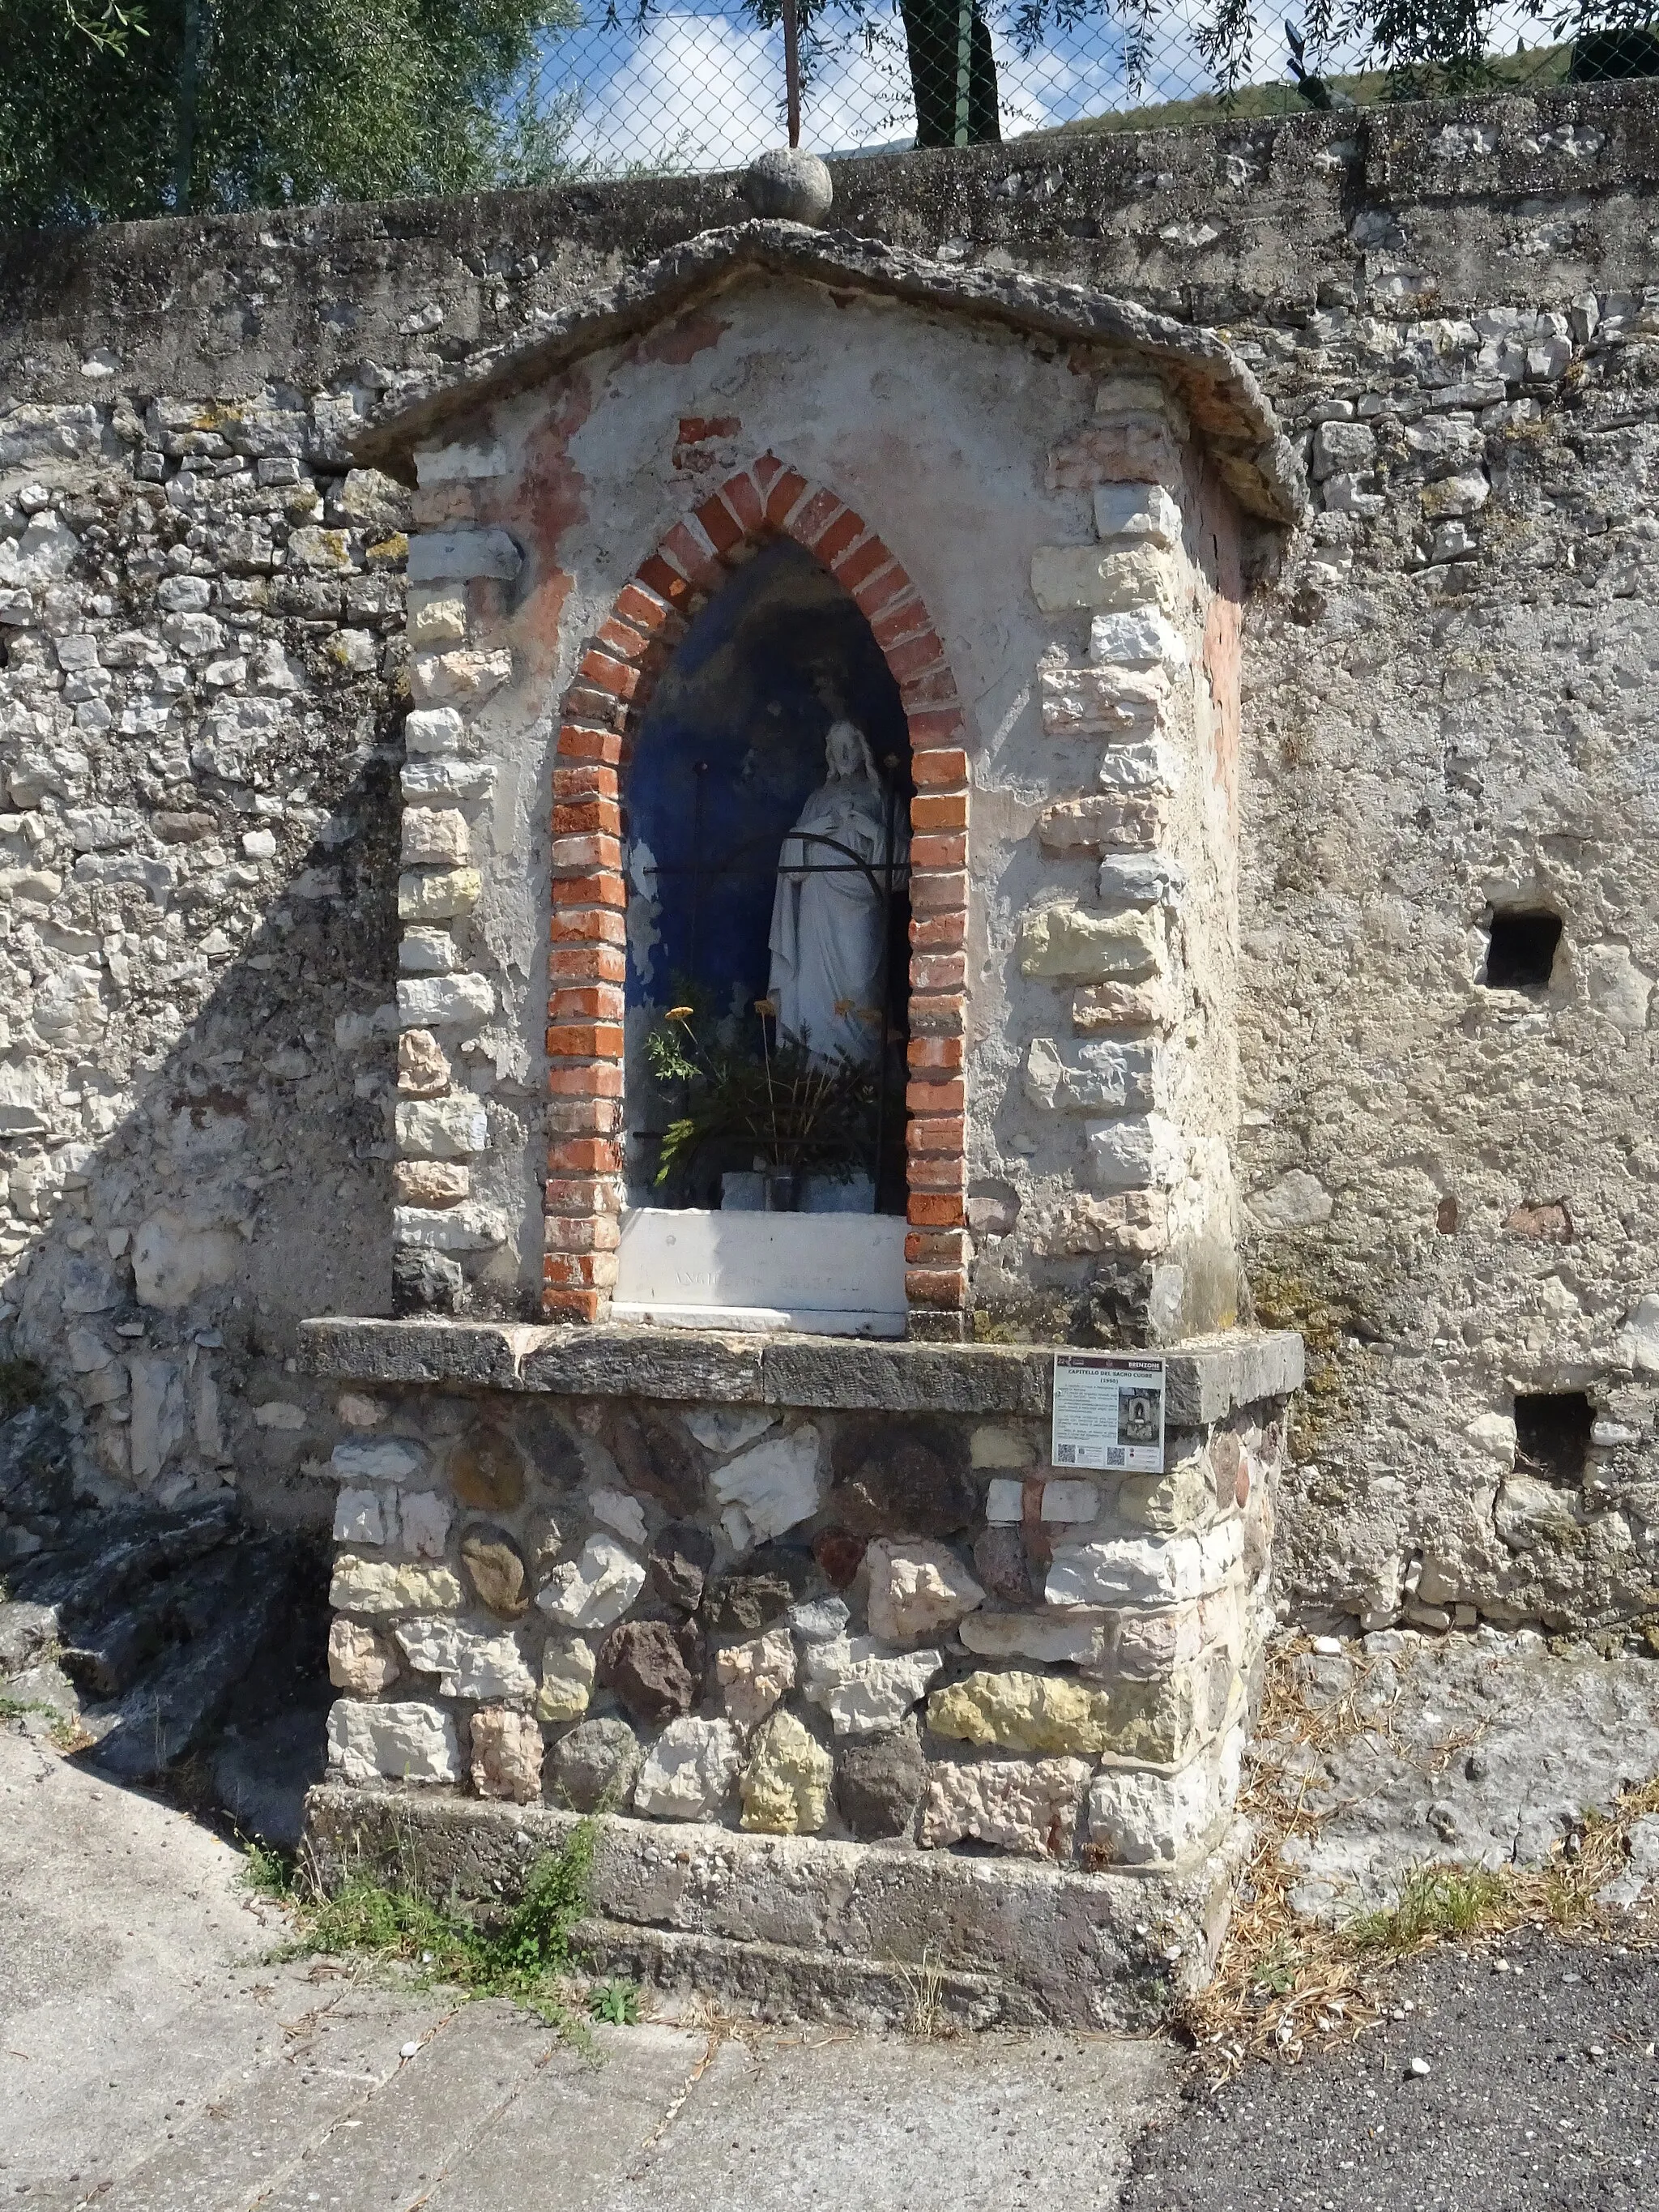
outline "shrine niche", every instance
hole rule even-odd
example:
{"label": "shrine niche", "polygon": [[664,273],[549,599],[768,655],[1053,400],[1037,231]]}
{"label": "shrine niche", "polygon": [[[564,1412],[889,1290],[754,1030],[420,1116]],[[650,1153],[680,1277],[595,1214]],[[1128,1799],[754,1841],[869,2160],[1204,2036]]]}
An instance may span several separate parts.
{"label": "shrine niche", "polygon": [[740,568],[689,629],[644,710],[628,782],[628,1001],[626,1191],[615,1316],[902,1334],[904,1325],[905,1134],[908,990],[909,741],[900,692],[866,618],[843,586],[791,538],[779,538]]}
{"label": "shrine niche", "polygon": [[[963,1338],[981,1321],[1000,1336],[1141,1342],[1226,1324],[1237,1310],[1233,1184],[1238,611],[1245,578],[1297,510],[1298,470],[1250,375],[1217,338],[1066,287],[942,268],[875,245],[757,222],[700,239],[522,343],[388,399],[361,453],[417,478],[405,795],[396,1283],[405,1310]],[[779,1114],[776,1061],[811,1110]],[[545,1007],[536,986],[543,933],[551,940]]]}
{"label": "shrine niche", "polygon": [[[1297,511],[1297,470],[1249,374],[1218,339],[1072,289],[940,267],[876,245],[757,223],[697,240],[501,356],[392,399],[363,455],[417,477],[405,744],[394,1267],[401,1318],[309,1323],[313,1362],[374,1392],[374,1432],[340,1445],[331,1787],[313,1796],[309,1835],[325,1868],[378,1859],[410,1820],[450,1879],[498,1895],[519,1836],[562,1837],[577,1809],[610,1807],[595,1876],[600,1948],[612,1969],[860,2018],[931,1959],[958,2017],[1124,2025],[1207,1971],[1240,1853],[1233,1808],[1267,1622],[1273,1511],[1301,1340],[1238,1328],[1234,1182],[1239,610],[1247,573]],[[1123,1394],[1150,1458],[1090,1458],[1049,1431],[1055,1345],[1150,1347]]]}

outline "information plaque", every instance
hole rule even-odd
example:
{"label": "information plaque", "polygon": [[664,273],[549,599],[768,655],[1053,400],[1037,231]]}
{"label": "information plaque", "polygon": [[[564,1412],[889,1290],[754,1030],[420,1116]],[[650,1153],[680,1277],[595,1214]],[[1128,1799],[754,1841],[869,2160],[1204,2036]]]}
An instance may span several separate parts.
{"label": "information plaque", "polygon": [[1159,1358],[1138,1358],[1115,1353],[1056,1352],[1054,1364],[1051,1460],[1056,1468],[1099,1469],[1137,1473],[1161,1473],[1164,1467],[1164,1362]]}

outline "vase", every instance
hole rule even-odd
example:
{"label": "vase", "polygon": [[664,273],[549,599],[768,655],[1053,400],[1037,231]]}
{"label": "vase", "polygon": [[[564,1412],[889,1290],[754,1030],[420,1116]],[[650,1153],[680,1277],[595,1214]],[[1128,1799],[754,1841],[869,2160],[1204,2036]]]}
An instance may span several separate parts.
{"label": "vase", "polygon": [[793,1212],[798,1210],[799,1179],[795,1170],[785,1169],[769,1169],[765,1173],[765,1210],[771,1212]]}

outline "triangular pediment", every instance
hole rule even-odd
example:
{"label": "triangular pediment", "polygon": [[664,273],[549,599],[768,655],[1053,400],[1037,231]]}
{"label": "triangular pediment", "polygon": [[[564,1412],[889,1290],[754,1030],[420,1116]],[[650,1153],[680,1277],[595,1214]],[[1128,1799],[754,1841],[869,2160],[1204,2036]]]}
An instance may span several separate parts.
{"label": "triangular pediment", "polygon": [[874,240],[775,222],[753,221],[702,234],[638,270],[538,317],[524,334],[459,364],[410,372],[396,380],[352,444],[356,459],[412,481],[414,447],[452,436],[459,425],[484,408],[545,382],[590,353],[625,343],[750,278],[800,283],[898,302],[930,313],[955,315],[1055,342],[1100,348],[1158,372],[1185,406],[1194,429],[1247,513],[1284,526],[1299,518],[1307,500],[1303,467],[1253,373],[1224,338],[1097,290],[1000,269],[955,265]]}

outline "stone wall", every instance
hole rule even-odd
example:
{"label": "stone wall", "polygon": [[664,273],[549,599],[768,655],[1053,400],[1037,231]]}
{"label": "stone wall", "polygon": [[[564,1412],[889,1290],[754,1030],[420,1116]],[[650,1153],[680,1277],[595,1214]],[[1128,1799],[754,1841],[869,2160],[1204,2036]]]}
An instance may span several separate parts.
{"label": "stone wall", "polygon": [[[1321,513],[1244,621],[1242,762],[1243,1127],[1237,1158],[1257,1310],[1305,1329],[1318,1358],[1280,1517],[1285,1593],[1301,1618],[1629,1624],[1654,1616],[1659,1246],[1652,1222],[1653,655],[1650,619],[1659,103],[1640,85],[1136,137],[1120,135],[842,165],[838,218],[857,233],[1087,282],[1228,331],[1309,447]],[[262,1512],[314,1517],[338,1424],[333,1398],[288,1367],[304,1313],[386,1307],[391,1131],[393,858],[386,832],[399,642],[391,577],[400,512],[387,485],[347,476],[343,438],[401,368],[453,361],[733,210],[723,179],[113,228],[83,240],[9,243],[0,270],[7,803],[9,1250],[16,1349],[44,1358],[82,1424],[82,1483],[161,1491],[234,1479]],[[1550,905],[1565,926],[1548,985],[1517,994],[1482,981],[1489,909]],[[1582,1472],[1515,1464],[1514,1397],[1581,1390],[1594,1423]],[[486,1111],[530,1111],[510,1085]]]}
{"label": "stone wall", "polygon": [[[902,1860],[961,1847],[1095,1874],[1169,1877],[1203,1892],[1202,1869],[1226,1839],[1266,1630],[1274,1488],[1283,1456],[1285,1395],[1301,1370],[1294,1338],[1255,1338],[1242,1366],[1224,1343],[1174,1358],[1164,1474],[1057,1476],[1048,1464],[1045,1359],[894,1346],[872,1359],[819,1345],[822,1389],[786,1384],[726,1339],[630,1331],[566,1347],[550,1331],[523,1331],[509,1376],[502,1331],[434,1322],[318,1325],[318,1359],[343,1384],[332,1590],[331,1778],[357,1789],[435,1790],[678,1825],[672,1848],[707,1852],[719,1833],[822,1838]],[[410,1386],[434,1358],[497,1376],[494,1388]],[[848,1876],[836,1860],[799,1865],[803,1912]],[[971,1954],[967,1930],[923,1921],[920,1933]],[[1170,1903],[1152,1888],[1133,1911],[1147,1924]],[[1100,2018],[1125,2000],[1103,1972]],[[1115,1918],[1124,1897],[1108,1887],[1097,1910]],[[621,1389],[591,1394],[606,1365]],[[881,1884],[854,1853],[852,1879]],[[679,1397],[699,1375],[709,1397]]]}

